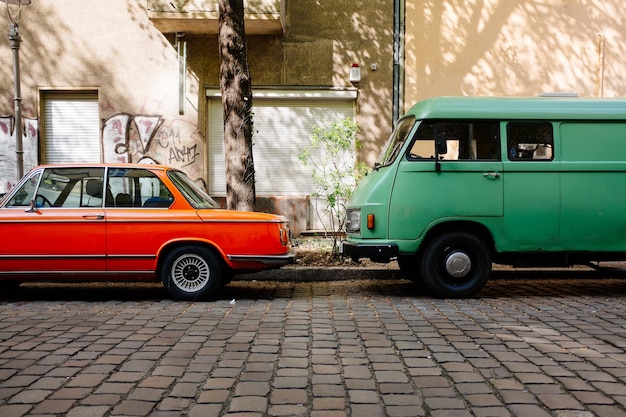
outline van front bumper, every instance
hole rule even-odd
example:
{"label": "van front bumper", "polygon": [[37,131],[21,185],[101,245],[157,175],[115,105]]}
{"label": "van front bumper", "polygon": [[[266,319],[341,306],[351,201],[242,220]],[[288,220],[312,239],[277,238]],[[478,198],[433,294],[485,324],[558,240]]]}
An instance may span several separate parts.
{"label": "van front bumper", "polygon": [[355,243],[347,241],[343,241],[340,248],[342,254],[351,258],[356,261],[361,258],[368,258],[374,262],[387,263],[396,259],[399,253],[398,244],[373,244]]}

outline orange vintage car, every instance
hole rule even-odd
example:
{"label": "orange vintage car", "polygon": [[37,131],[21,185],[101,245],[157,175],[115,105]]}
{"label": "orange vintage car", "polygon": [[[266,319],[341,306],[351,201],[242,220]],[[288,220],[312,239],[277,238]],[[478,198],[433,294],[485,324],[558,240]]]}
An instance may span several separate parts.
{"label": "orange vintage car", "polygon": [[91,165],[45,165],[32,169],[0,202],[0,281],[54,280],[77,281],[111,280],[162,281],[169,294],[176,299],[200,299],[212,296],[236,274],[279,267],[294,262],[287,219],[283,217],[265,213],[221,210],[217,203],[180,170],[158,165],[95,164]]}

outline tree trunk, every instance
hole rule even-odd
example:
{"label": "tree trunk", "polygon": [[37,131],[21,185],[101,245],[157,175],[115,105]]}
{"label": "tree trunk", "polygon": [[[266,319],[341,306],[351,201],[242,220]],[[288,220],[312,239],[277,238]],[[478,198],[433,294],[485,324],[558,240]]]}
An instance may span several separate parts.
{"label": "tree trunk", "polygon": [[243,0],[219,0],[219,24],[220,82],[224,115],[224,139],[226,163],[226,172],[227,208],[233,210],[255,211],[255,180],[252,147],[252,96],[245,37]]}

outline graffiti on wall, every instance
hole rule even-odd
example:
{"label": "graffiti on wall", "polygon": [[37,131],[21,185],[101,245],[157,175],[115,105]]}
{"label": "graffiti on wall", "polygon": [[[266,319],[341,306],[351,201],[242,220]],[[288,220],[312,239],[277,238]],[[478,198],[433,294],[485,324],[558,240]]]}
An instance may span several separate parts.
{"label": "graffiti on wall", "polygon": [[[0,195],[7,192],[18,182],[17,171],[16,142],[14,128],[14,120],[13,116],[1,116],[0,122]],[[24,133],[22,137],[23,159],[23,171],[26,172],[37,165],[39,160],[38,149],[38,119],[23,118]]]}
{"label": "graffiti on wall", "polygon": [[[206,185],[204,180],[202,150],[203,138],[196,125],[180,118],[168,123],[160,116],[120,114],[114,115],[103,121],[102,136],[103,162],[148,163],[170,165],[184,170],[189,176]],[[13,116],[0,116],[0,195],[7,192],[18,182],[17,169],[16,146],[13,129]],[[24,118],[23,152],[24,173],[39,164],[39,144],[38,119]]]}
{"label": "graffiti on wall", "polygon": [[103,147],[103,158],[105,162],[140,163],[151,163],[169,165],[183,169],[192,178],[202,178],[203,164],[201,145],[203,143],[202,134],[198,131],[197,126],[184,120],[178,119],[166,124],[161,116],[137,115],[118,113],[104,120],[102,137]]}

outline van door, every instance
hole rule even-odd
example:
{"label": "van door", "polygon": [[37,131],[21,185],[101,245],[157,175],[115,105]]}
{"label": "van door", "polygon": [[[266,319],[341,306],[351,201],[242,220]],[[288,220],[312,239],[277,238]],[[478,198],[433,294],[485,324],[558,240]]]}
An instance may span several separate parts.
{"label": "van door", "polygon": [[549,122],[523,121],[506,123],[507,153],[504,165],[506,180],[504,187],[504,231],[496,242],[498,252],[541,251],[549,251],[560,250],[560,182],[561,178],[559,162],[555,158],[556,147],[553,124]]}
{"label": "van door", "polygon": [[[503,216],[503,182],[500,146],[500,129],[498,121],[423,121],[418,128],[405,156],[399,164],[390,203],[389,228],[389,238],[394,239],[403,239],[414,240],[421,236],[429,225],[444,219],[460,219],[498,217]],[[435,138],[446,142],[446,152],[436,153]]]}
{"label": "van door", "polygon": [[626,124],[622,122],[591,122],[579,121],[560,124],[562,172],[561,211],[561,239],[565,250],[578,251],[607,252],[626,252],[626,186],[626,165],[624,154],[626,131]]}

